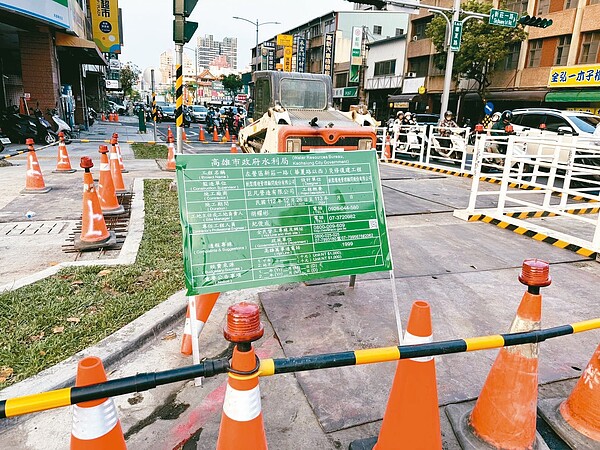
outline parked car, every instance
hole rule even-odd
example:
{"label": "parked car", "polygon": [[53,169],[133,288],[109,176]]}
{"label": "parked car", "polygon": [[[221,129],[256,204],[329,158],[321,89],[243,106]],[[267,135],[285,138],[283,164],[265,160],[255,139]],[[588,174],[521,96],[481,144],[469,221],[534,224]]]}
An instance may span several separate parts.
{"label": "parked car", "polygon": [[416,120],[418,125],[431,125],[436,126],[439,122],[440,118],[439,114],[417,113],[414,114],[415,121]]}
{"label": "parked car", "polygon": [[596,127],[600,121],[600,116],[585,112],[575,111],[565,111],[556,109],[540,108],[529,108],[525,109],[516,109],[512,111],[513,115],[512,123],[514,131],[519,134],[528,130],[539,130],[545,132],[578,135],[592,135]]}
{"label": "parked car", "polygon": [[[545,108],[514,109],[512,123],[514,132],[519,135],[530,136],[550,137],[563,136],[562,140],[567,144],[579,136],[588,138],[592,136],[596,127],[600,122],[600,116],[585,112],[577,111],[568,111]],[[575,163],[596,167],[600,169],[600,142],[591,140],[586,143],[589,149],[586,155],[590,156],[589,151],[597,153],[597,157],[576,156]],[[525,146],[527,154],[538,155],[554,155],[554,150],[552,146],[540,146],[532,143]],[[566,148],[559,153],[559,161],[567,164],[570,152]],[[600,176],[595,175],[591,177],[600,181]]]}
{"label": "parked car", "polygon": [[109,100],[108,103],[111,110],[112,111],[118,114],[122,115],[126,113],[126,107],[123,105]]}
{"label": "parked car", "polygon": [[208,110],[205,106],[199,105],[191,105],[189,108],[194,121],[194,122],[198,122],[205,123],[208,111]]}

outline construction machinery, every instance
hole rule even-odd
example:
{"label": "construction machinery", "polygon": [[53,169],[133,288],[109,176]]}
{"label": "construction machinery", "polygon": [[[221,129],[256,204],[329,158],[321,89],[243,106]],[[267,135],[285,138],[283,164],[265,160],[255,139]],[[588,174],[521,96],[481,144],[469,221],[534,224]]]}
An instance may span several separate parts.
{"label": "construction machinery", "polygon": [[362,104],[348,112],[339,111],[333,108],[333,95],[331,78],[327,75],[291,72],[269,71],[256,71],[254,75],[254,97],[252,122],[239,132],[239,143],[244,152],[255,153],[366,150],[375,149],[376,143],[375,128],[378,124]]}

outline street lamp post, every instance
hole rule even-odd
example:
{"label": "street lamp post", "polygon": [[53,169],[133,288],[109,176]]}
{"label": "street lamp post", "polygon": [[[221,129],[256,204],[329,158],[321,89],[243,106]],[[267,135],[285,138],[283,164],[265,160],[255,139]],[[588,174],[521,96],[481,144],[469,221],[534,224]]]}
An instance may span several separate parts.
{"label": "street lamp post", "polygon": [[270,24],[280,24],[280,22],[272,21],[265,22],[259,23],[259,20],[253,21],[245,18],[234,16],[233,15],[233,19],[241,20],[245,21],[254,25],[256,29],[256,40],[255,55],[256,63],[255,65],[256,69],[254,70],[258,70],[258,62],[259,52],[258,48],[259,40],[259,27],[263,25]]}
{"label": "street lamp post", "polygon": [[[183,45],[183,49],[191,51],[194,51],[195,59],[195,75],[196,89],[199,89],[198,88],[198,47],[192,48],[184,46]],[[195,97],[195,101],[197,101],[197,93],[198,91],[196,90]]]}

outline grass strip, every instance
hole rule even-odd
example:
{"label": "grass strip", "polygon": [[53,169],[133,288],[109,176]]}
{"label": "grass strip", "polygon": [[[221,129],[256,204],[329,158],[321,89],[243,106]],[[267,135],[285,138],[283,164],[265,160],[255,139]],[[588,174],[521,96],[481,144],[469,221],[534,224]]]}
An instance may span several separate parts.
{"label": "grass strip", "polygon": [[133,150],[136,159],[167,159],[168,154],[168,150],[166,145],[158,144],[134,143],[131,146]]}
{"label": "grass strip", "polygon": [[171,295],[184,287],[181,241],[177,193],[169,190],[170,180],[146,180],[144,186],[145,212],[145,228],[136,263],[130,266],[112,267],[97,266],[65,268],[54,276],[16,290],[0,294],[0,389],[31,376],[98,342],[165,300]]}

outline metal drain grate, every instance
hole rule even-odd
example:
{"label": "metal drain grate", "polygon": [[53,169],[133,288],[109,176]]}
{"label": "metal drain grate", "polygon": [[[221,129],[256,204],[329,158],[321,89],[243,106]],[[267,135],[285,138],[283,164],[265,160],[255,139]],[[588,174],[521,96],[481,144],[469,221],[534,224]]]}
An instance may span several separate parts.
{"label": "metal drain grate", "polygon": [[103,254],[107,251],[120,250],[126,238],[128,229],[131,212],[131,206],[133,193],[117,194],[118,201],[124,208],[124,212],[118,215],[108,216],[104,217],[108,231],[114,231],[117,239],[116,243],[111,246],[92,249],[75,249],[74,244],[74,239],[75,235],[81,233],[82,224],[80,219],[67,239],[67,243],[61,247],[64,253],[68,253],[99,252]]}
{"label": "metal drain grate", "polygon": [[4,224],[0,226],[0,235],[12,237],[14,236],[51,235],[59,234],[64,231],[64,229],[70,225],[70,222],[64,221],[42,221],[38,222],[21,222]]}

